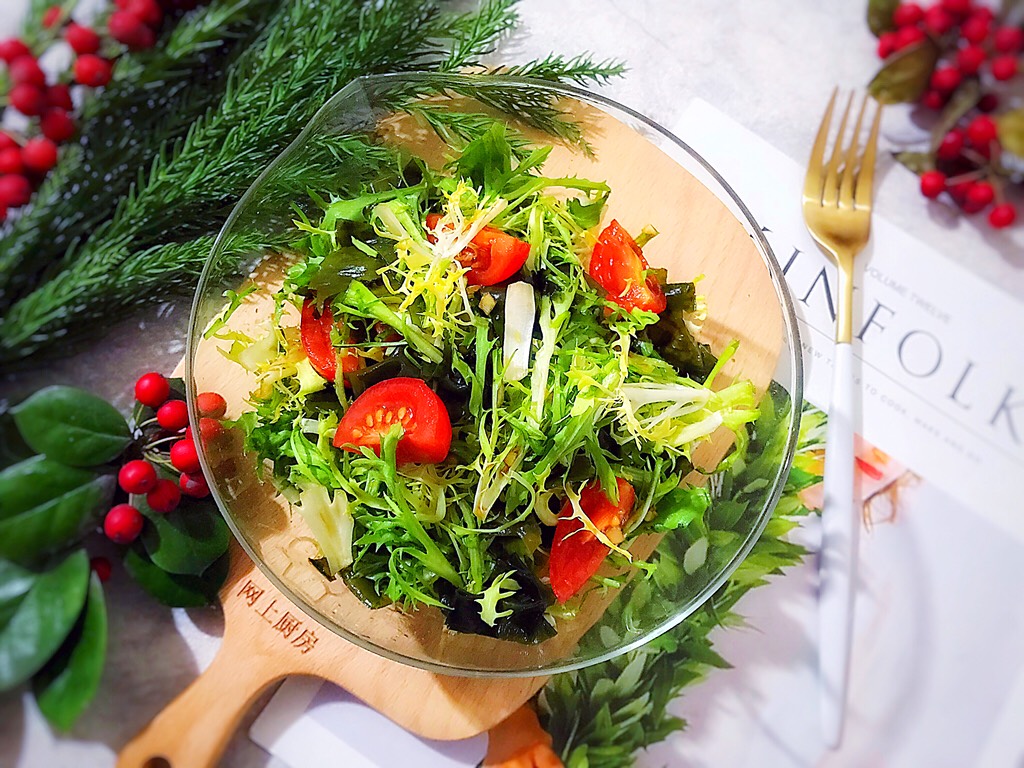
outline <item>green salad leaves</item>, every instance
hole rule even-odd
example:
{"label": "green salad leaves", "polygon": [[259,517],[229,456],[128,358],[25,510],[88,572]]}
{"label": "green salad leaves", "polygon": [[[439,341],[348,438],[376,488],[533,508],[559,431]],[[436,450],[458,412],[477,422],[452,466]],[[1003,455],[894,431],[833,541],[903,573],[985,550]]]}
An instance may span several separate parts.
{"label": "green salad leaves", "polygon": [[[293,250],[299,255],[276,296],[276,312],[260,338],[244,337],[219,320],[210,332],[233,342],[227,356],[257,375],[251,410],[239,419],[247,447],[314,533],[324,556],[314,564],[329,578],[340,576],[367,605],[437,606],[454,630],[537,643],[555,632],[556,616],[571,614],[579,598],[554,600],[549,572],[553,538],[595,540],[627,564],[634,536],[685,524],[708,508],[704,491],[679,487],[692,468],[693,447],[724,426],[742,443],[757,412],[753,385],[745,380],[719,386],[716,378],[735,347],[726,348],[718,359],[696,339],[706,311],[692,284],[660,284],[668,303],[663,313],[627,307],[587,271],[612,192],[604,182],[542,175],[550,147],[533,148],[499,121],[451,150],[453,158],[441,171],[395,153],[389,183],[319,198],[319,219],[297,212]],[[401,377],[425,381],[444,405],[452,436],[443,462],[401,461],[406,442],[427,428],[408,419],[409,403],[391,403],[352,428],[348,415],[374,385]],[[584,489],[597,483],[611,505],[619,504],[618,480],[632,487],[636,501],[614,523],[595,522]]]}

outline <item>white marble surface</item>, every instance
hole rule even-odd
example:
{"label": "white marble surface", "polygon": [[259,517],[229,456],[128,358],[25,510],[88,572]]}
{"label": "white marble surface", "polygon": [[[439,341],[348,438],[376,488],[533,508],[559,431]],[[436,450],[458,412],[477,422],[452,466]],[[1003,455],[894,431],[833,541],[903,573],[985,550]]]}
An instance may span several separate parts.
{"label": "white marble surface", "polygon": [[[630,69],[625,76],[599,90],[670,127],[693,97],[700,96],[803,163],[827,97],[834,85],[853,87],[865,85],[877,66],[872,38],[863,21],[864,3],[845,0],[676,0],[520,0],[521,26],[495,53],[494,62],[519,62],[554,51],[570,54],[589,50],[601,58],[622,58]],[[79,768],[112,765],[114,751],[206,666],[216,651],[221,624],[215,610],[167,611],[148,600],[118,567],[107,589],[111,622],[110,654],[99,698],[69,736],[55,739],[34,709],[29,696],[0,698],[0,766]],[[1018,226],[1012,235],[991,233],[982,223],[951,216],[941,205],[926,205],[917,192],[915,176],[884,160],[879,176],[877,205],[887,218],[1018,299],[1024,296],[1024,227]],[[57,380],[85,385],[127,407],[131,383],[143,370],[172,368],[182,353],[187,308],[184,303],[123,322],[104,343],[46,367],[0,376],[3,393]],[[228,766],[275,765],[242,735],[234,740],[223,763]],[[25,0],[0,0],[0,36],[15,31]],[[890,140],[906,134],[907,121],[900,110],[890,110],[885,127]]]}

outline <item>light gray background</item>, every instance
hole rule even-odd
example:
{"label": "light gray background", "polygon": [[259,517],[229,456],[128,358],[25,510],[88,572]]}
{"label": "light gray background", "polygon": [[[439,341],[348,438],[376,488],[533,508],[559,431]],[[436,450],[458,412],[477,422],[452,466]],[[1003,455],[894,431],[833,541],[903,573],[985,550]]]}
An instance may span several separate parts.
{"label": "light gray background", "polygon": [[[875,44],[863,21],[865,3],[846,0],[665,0],[520,0],[521,24],[492,58],[495,62],[520,62],[555,51],[567,54],[589,51],[601,58],[622,58],[630,68],[626,76],[599,90],[670,127],[692,98],[700,96],[803,163],[829,93],[834,86],[862,87],[876,70]],[[100,696],[69,736],[56,740],[25,695],[24,704],[12,695],[0,699],[0,765],[82,768],[113,764],[113,753],[208,664],[216,650],[222,626],[217,610],[167,611],[143,595],[118,566],[107,589],[111,637],[110,652]],[[69,357],[23,370],[0,372],[0,394],[12,394],[52,382],[74,383],[94,390],[127,411],[135,378],[146,370],[171,371],[183,353],[188,301],[151,310],[121,323],[103,341]],[[968,221],[920,198],[915,177],[885,158],[879,173],[877,207],[885,216],[947,257],[966,265],[987,281],[1018,297],[1024,296],[1024,227],[1017,225],[1012,234],[991,232],[982,220]],[[276,765],[242,735],[234,740],[223,763],[228,766]],[[886,115],[885,132],[890,145],[914,134],[905,109],[893,109]],[[0,36],[16,32],[25,0],[0,0]]]}

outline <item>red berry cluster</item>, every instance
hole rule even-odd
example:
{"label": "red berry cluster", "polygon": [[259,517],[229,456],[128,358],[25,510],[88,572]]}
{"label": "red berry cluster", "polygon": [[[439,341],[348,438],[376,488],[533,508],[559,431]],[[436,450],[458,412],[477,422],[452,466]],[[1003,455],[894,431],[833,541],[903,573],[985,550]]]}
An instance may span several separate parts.
{"label": "red berry cluster", "polygon": [[72,139],[77,131],[71,91],[71,84],[92,88],[104,87],[111,81],[114,59],[122,49],[138,50],[152,47],[167,10],[180,4],[155,0],[116,0],[117,10],[109,16],[105,34],[71,21],[63,7],[54,5],[44,14],[43,24],[48,36],[38,44],[42,48],[62,36],[75,55],[72,72],[51,82],[41,68],[36,54],[25,41],[15,38],[0,41],[0,62],[5,63],[11,87],[7,95],[8,105],[32,120],[28,134],[23,136],[0,131],[0,224],[6,220],[9,211],[28,204],[33,191],[58,161],[58,146]]}
{"label": "red berry cluster", "polygon": [[[201,469],[197,448],[189,425],[187,407],[184,400],[171,397],[170,382],[161,374],[151,371],[139,378],[135,386],[135,398],[140,404],[156,410],[155,417],[140,427],[155,425],[156,432],[143,449],[144,458],[130,460],[123,465],[118,474],[118,484],[125,493],[145,496],[147,505],[155,512],[166,514],[179,506],[183,495],[196,498],[208,497],[210,489]],[[104,521],[104,533],[113,541],[124,544],[134,541],[142,531],[145,519],[140,511],[129,503],[121,503],[109,510]],[[220,437],[225,430],[220,421],[225,415],[227,405],[223,397],[215,392],[204,392],[197,397],[197,407],[201,415],[199,427],[204,446]],[[178,481],[159,477],[158,467],[178,473]],[[165,454],[163,447],[169,444],[170,448]]]}
{"label": "red berry cluster", "polygon": [[891,30],[880,33],[877,52],[883,59],[929,39],[939,48],[940,56],[920,101],[924,107],[936,111],[943,110],[961,86],[973,82],[971,94],[977,93],[977,100],[945,134],[936,137],[934,169],[921,173],[920,188],[924,196],[932,200],[945,194],[966,213],[973,214],[988,210],[988,223],[996,229],[1010,226],[1016,219],[1016,207],[1004,199],[1000,157],[1002,152],[997,123],[990,114],[1000,108],[1000,97],[991,90],[1003,82],[1013,80],[1021,70],[1021,56],[1024,51],[1024,29],[1000,23],[991,9],[968,0],[939,0],[926,8],[914,3],[901,3],[893,12]]}

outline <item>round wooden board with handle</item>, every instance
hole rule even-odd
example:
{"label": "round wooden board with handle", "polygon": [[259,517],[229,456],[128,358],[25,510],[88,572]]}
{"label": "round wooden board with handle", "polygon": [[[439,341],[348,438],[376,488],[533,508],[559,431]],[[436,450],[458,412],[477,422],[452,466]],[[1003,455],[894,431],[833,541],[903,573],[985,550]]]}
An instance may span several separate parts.
{"label": "round wooden board with handle", "polygon": [[[225,641],[211,666],[121,751],[120,768],[202,768],[215,764],[246,710],[265,688],[289,675],[311,675],[336,683],[408,730],[430,739],[464,739],[494,727],[529,700],[547,678],[469,678],[435,674],[380,657],[341,638],[283,595],[237,545],[232,546],[230,575],[220,595],[225,617]],[[733,339],[740,339],[740,350],[724,371],[724,378],[739,376],[751,379],[762,394],[771,381],[782,349],[782,321],[774,286],[748,231],[710,190],[633,129],[589,107],[582,107],[600,164],[556,147],[545,171],[608,180],[613,190],[609,211],[632,231],[651,221],[663,232],[645,249],[653,266],[668,268],[671,280],[686,280],[706,274],[700,290],[708,297],[710,318],[703,332],[716,351]],[[247,542],[276,576],[294,585],[284,574],[290,565],[308,561],[309,553],[281,554],[300,541],[316,550],[302,520],[257,495],[250,499],[280,523],[252,527],[260,536]],[[438,631],[417,636],[397,611],[381,611],[369,620],[409,656],[447,642],[453,654],[474,638]],[[211,345],[197,353],[209,375],[199,388],[214,389],[240,402],[251,386]],[[318,598],[320,615],[342,620],[360,605],[343,585]],[[560,635],[551,653],[567,654],[608,603],[607,599],[590,601],[584,619]],[[726,439],[706,444],[697,455],[698,465],[713,466],[732,442]],[[265,317],[268,307],[248,302],[231,320],[258,312]],[[642,557],[653,549],[657,539],[648,537],[634,546]],[[244,512],[258,520],[262,509]],[[489,641],[500,655],[502,641]],[[325,590],[317,574],[317,595]]]}

